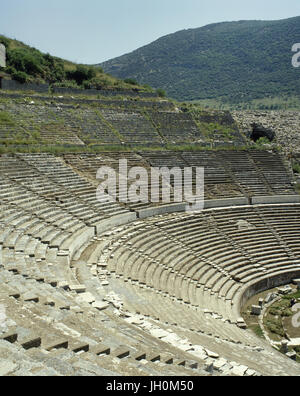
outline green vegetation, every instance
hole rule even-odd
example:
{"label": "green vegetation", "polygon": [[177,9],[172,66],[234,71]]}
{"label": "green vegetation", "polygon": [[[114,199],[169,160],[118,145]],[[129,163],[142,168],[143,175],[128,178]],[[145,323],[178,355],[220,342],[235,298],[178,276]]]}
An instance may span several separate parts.
{"label": "green vegetation", "polygon": [[133,78],[142,84],[149,84],[154,87],[160,87],[166,91],[168,96],[179,100],[200,101],[205,105],[211,101],[216,101],[220,105],[236,108],[252,106],[262,109],[281,109],[295,107],[300,108],[300,88],[299,69],[293,68],[291,64],[292,55],[291,48],[293,43],[299,42],[300,32],[300,17],[276,21],[244,21],[212,24],[201,28],[185,30],[163,37],[158,40],[131,53],[101,64],[104,70],[120,78]]}
{"label": "green vegetation", "polygon": [[0,68],[0,73],[21,83],[36,83],[40,84],[45,83],[61,87],[89,89],[89,88],[118,90],[119,89],[131,90],[135,88],[144,91],[154,91],[148,86],[140,86],[132,81],[123,81],[104,73],[101,67],[90,66],[73,63],[41,52],[16,40],[12,40],[4,36],[0,35],[0,42],[6,46],[7,58],[7,65],[6,69]]}
{"label": "green vegetation", "polygon": [[293,165],[293,169],[294,173],[298,174],[299,176],[300,174],[300,164],[298,163],[294,163]]}
{"label": "green vegetation", "polygon": [[247,326],[247,328],[253,331],[259,338],[263,338],[264,340],[265,336],[264,333],[260,326],[259,321],[259,317],[254,315],[251,315],[251,305],[245,308],[243,312],[243,317]]}
{"label": "green vegetation", "polygon": [[156,91],[159,97],[164,98],[166,97],[166,91],[160,88],[159,87]]}
{"label": "green vegetation", "polygon": [[287,336],[286,332],[291,331],[291,323],[290,325],[291,318],[294,314],[291,308],[291,299],[300,299],[300,293],[298,290],[297,292],[284,296],[278,301],[276,302],[268,309],[264,318],[264,326],[270,336],[273,340],[278,341]]}
{"label": "green vegetation", "polygon": [[12,119],[11,114],[8,113],[4,111],[0,111],[0,125],[14,126],[15,124],[14,120]]}
{"label": "green vegetation", "polygon": [[260,138],[256,141],[256,145],[261,146],[263,146],[267,144],[270,144],[270,140],[266,137],[262,137]]}
{"label": "green vegetation", "polygon": [[[56,146],[61,145],[67,152],[78,151],[77,143],[83,142],[86,146],[79,146],[80,151],[102,152],[110,142],[105,138],[101,140],[101,134],[95,134],[93,130],[94,124],[96,129],[97,118],[106,126],[114,138],[110,141],[120,141],[115,146],[118,151],[168,150],[179,151],[225,150],[243,150],[248,149],[247,144],[241,137],[236,125],[229,112],[212,111],[204,110],[198,105],[190,104],[166,103],[166,108],[174,111],[179,107],[184,113],[188,113],[198,125],[201,138],[198,143],[193,142],[194,138],[183,140],[184,143],[175,143],[170,140],[161,145],[157,143],[152,147],[132,144],[122,135],[117,126],[112,126],[108,120],[103,116],[101,109],[111,109],[115,101],[117,109],[137,109],[146,120],[151,123],[159,134],[160,125],[155,125],[152,113],[156,108],[156,103],[159,104],[159,99],[155,98],[151,107],[143,105],[143,100],[133,98],[125,100],[121,97],[115,97],[116,101],[109,99],[108,102],[100,105],[98,101],[89,100],[80,101],[87,98],[83,95],[75,95],[69,98],[66,94],[61,101],[66,99],[67,109],[61,109],[62,113],[53,109],[52,105],[57,104],[56,97],[50,93],[48,97],[37,95],[33,97],[27,94],[12,98],[6,94],[0,96],[0,105],[3,110],[0,114],[1,138],[2,152],[17,152],[25,150],[27,152],[36,152],[42,145],[45,151],[49,151],[49,146]],[[91,120],[87,120],[91,127],[87,131],[82,129],[85,123],[85,117],[90,115]],[[67,119],[73,119],[73,124],[72,128],[68,123]],[[42,117],[38,116],[35,111],[42,110]],[[214,138],[219,139],[216,145]],[[20,108],[17,112],[16,109],[20,104]],[[234,139],[235,145],[231,144]]]}
{"label": "green vegetation", "polygon": [[[240,137],[238,131],[238,127],[235,122],[231,115],[228,111],[219,111],[204,109],[201,105],[193,103],[183,103],[180,107],[183,112],[191,114],[201,133],[204,136],[210,141],[212,142],[217,139],[221,139],[225,141],[236,140]],[[243,146],[245,142],[240,142]]]}
{"label": "green vegetation", "polygon": [[254,325],[249,327],[257,336],[261,338],[265,338],[264,335],[263,331],[259,325]]}
{"label": "green vegetation", "polygon": [[128,84],[134,85],[138,85],[137,81],[134,79],[125,79],[124,82]]}

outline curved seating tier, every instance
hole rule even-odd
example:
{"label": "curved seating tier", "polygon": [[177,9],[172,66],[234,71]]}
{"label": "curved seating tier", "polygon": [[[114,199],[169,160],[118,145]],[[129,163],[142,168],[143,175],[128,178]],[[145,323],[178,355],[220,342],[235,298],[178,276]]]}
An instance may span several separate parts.
{"label": "curved seating tier", "polygon": [[221,209],[209,209],[197,214],[188,213],[163,215],[138,221],[116,231],[114,235],[109,237],[106,245],[98,249],[93,257],[93,262],[101,266],[104,261],[111,278],[110,285],[113,290],[122,290],[126,309],[148,316],[169,326],[218,339],[224,342],[239,343],[251,348],[259,345],[259,341],[251,332],[240,329],[240,299],[247,288],[259,283],[264,279],[286,275],[282,282],[289,281],[288,276],[300,275],[299,239],[297,227],[299,223],[300,204],[283,204]]}
{"label": "curved seating tier", "polygon": [[208,308],[226,320],[236,323],[237,319],[228,309],[228,302],[233,303],[240,286],[280,270],[300,269],[299,242],[297,227],[300,210],[299,205],[280,205],[269,207],[250,207],[206,210],[199,214],[170,215],[145,220],[129,227],[122,243],[116,241],[114,257],[109,260],[109,269],[117,274],[149,286],[158,291],[163,291],[172,297],[201,308]]}

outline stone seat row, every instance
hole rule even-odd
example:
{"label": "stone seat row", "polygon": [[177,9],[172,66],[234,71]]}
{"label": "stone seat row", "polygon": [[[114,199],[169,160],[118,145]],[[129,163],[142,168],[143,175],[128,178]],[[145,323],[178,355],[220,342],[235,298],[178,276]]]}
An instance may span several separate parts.
{"label": "stone seat row", "polygon": [[[137,229],[129,241],[121,246],[116,245],[109,268],[118,274],[155,288],[160,291],[164,291],[188,302],[188,298],[184,279],[194,279],[201,286],[219,293],[226,289],[227,294],[220,294],[221,297],[232,301],[239,287],[233,280],[244,283],[248,281],[281,269],[298,268],[299,262],[287,254],[286,246],[281,247],[278,241],[266,226],[261,234],[257,229],[248,231],[259,240],[264,237],[264,242],[258,243],[247,234],[248,244],[245,238],[234,239],[233,232],[229,237],[241,246],[236,252],[234,243],[230,248],[228,239],[224,239],[218,234],[214,236],[213,231],[209,233],[199,222],[199,217],[195,216],[198,221],[194,222],[195,231],[192,237],[188,222],[184,222],[182,232],[189,230],[187,237],[182,237],[179,230],[174,234],[172,221],[167,221],[167,228],[161,226],[164,232],[163,236],[154,229],[141,234]],[[168,239],[166,232],[181,243],[173,246],[172,238]],[[204,262],[199,268],[199,260]],[[224,284],[228,285],[231,281],[229,290]],[[178,224],[176,229],[181,230]],[[262,219],[258,218],[260,225]]]}
{"label": "stone seat row", "polygon": [[[146,368],[154,369],[151,363],[160,362],[160,369],[166,369],[166,372],[180,372],[179,367],[188,369],[197,369],[200,361],[197,362],[182,356],[181,360],[172,353],[159,353],[157,348],[156,357],[154,344],[148,350],[146,346],[143,351],[137,349],[136,345],[131,343],[125,347],[120,344],[121,336],[119,341],[116,339],[108,342],[112,345],[108,347],[103,344],[99,344],[99,337],[95,338],[92,321],[80,316],[84,315],[75,296],[76,302],[70,294],[66,300],[66,292],[62,289],[57,289],[29,279],[23,278],[19,275],[10,275],[11,273],[2,271],[0,275],[4,286],[1,292],[1,298],[5,294],[10,295],[12,300],[6,312],[13,324],[0,338],[16,345],[21,345],[27,352],[27,356],[37,357],[43,353],[54,351],[54,355],[60,355],[58,351],[69,350],[81,358],[77,360],[83,362],[85,357],[90,357],[88,353],[99,356],[99,365],[106,364],[113,368],[112,358],[124,359],[132,356],[132,360],[126,365],[134,367],[139,371],[139,361],[144,360]],[[49,332],[40,320],[34,320],[34,328],[23,328],[24,324],[17,312],[24,306],[29,310],[39,313],[37,318],[44,316],[55,318],[60,314],[60,323]],[[74,322],[74,315],[77,322],[82,323],[85,319],[85,337],[78,338],[78,331],[73,330],[74,335],[69,337],[63,334],[60,329],[69,329],[70,323]],[[102,360],[102,355],[106,355],[111,358]],[[105,331],[109,333],[109,326]],[[88,330],[91,321],[90,330]]]}

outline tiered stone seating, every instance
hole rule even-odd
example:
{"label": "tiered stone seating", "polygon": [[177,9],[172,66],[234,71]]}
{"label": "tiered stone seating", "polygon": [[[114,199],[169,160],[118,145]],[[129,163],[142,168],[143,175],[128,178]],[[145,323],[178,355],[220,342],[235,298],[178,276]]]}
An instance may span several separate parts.
{"label": "tiered stone seating", "polygon": [[282,239],[287,246],[287,250],[292,257],[299,254],[299,249],[298,245],[299,237],[299,211],[297,206],[291,205],[279,205],[275,207],[271,206],[260,207],[259,211],[262,213],[265,222],[273,228],[276,232],[280,240]]}
{"label": "tiered stone seating", "polygon": [[246,152],[227,152],[225,151],[219,154],[221,158],[220,159],[224,161],[224,166],[230,171],[237,182],[245,192],[248,196],[259,195],[271,195],[271,189],[269,185],[262,175],[260,175],[253,162],[250,155]]}
{"label": "tiered stone seating", "polygon": [[[97,170],[103,165],[111,167],[120,175],[119,160],[126,159],[128,167],[139,166],[150,172],[152,167],[205,167],[205,198],[211,199],[295,194],[290,170],[281,155],[260,151],[151,151],[151,146],[191,143],[215,146],[227,143],[239,145],[244,142],[228,114],[203,114],[196,121],[190,114],[180,112],[173,103],[146,96],[143,100],[119,96],[92,98],[64,96],[36,95],[30,99],[22,94],[1,94],[0,119],[0,140],[10,145],[12,140],[34,139],[42,143],[83,146],[80,154],[64,154],[59,157],[48,154],[0,155],[0,375],[168,375],[212,375],[299,374],[299,367],[247,330],[240,316],[241,305],[251,288],[277,277],[283,282],[300,272],[300,253],[299,236],[300,204],[264,205],[207,209],[199,213],[175,213],[142,219],[155,211],[162,202],[153,203],[108,202],[96,200]],[[92,154],[84,152],[85,144],[108,145],[134,145],[139,152],[107,152]],[[231,136],[216,130],[209,135],[200,127],[202,123],[230,125]],[[248,200],[223,200],[223,205],[240,202]],[[118,187],[117,193],[124,195],[127,189]],[[171,198],[174,194],[174,183],[170,180]],[[141,151],[144,145],[149,147],[149,151]]]}
{"label": "tiered stone seating", "polygon": [[210,131],[207,137],[209,144],[214,147],[225,146],[245,146],[245,138],[240,132],[237,125],[229,111],[219,111],[210,109],[208,110],[203,110],[194,112],[193,116],[199,127],[205,130],[209,126]]}
{"label": "tiered stone seating", "polygon": [[187,162],[183,159],[180,153],[168,151],[156,152],[150,152],[144,151],[139,154],[144,158],[150,163],[152,167],[167,167],[171,169],[174,167],[184,168],[184,167],[188,166]]}
{"label": "tiered stone seating", "polygon": [[[249,197],[258,196],[295,194],[291,175],[280,157],[274,154],[265,154],[268,158],[260,171],[259,165],[255,159],[262,155],[260,152],[234,151],[222,151],[214,152],[205,150],[198,152],[173,152],[167,151],[130,153],[114,153],[69,155],[65,156],[66,160],[70,162],[74,168],[83,173],[89,175],[90,180],[95,180],[96,175],[99,168],[104,165],[110,166],[119,172],[119,159],[126,158],[128,162],[128,169],[134,166],[140,166],[146,169],[150,177],[150,166],[158,168],[165,167],[171,169],[174,167],[182,169],[185,167],[203,167],[205,180],[205,198],[209,199],[239,197],[245,196]],[[131,209],[145,208],[150,205],[130,205]],[[285,180],[282,188],[278,187],[279,180]]]}
{"label": "tiered stone seating", "polygon": [[274,194],[284,195],[287,194],[294,194],[294,188],[291,182],[292,180],[292,176],[284,165],[283,160],[280,155],[267,152],[253,151],[251,153],[251,157],[259,171],[263,176],[267,182],[271,187]]}
{"label": "tiered stone seating", "polygon": [[[289,228],[283,223],[281,229],[276,223],[272,224],[267,218],[268,212],[258,208],[249,207],[241,209],[213,210],[208,210],[198,215],[171,215],[155,220],[148,220],[138,226],[134,225],[128,229],[126,234],[121,236],[122,243],[116,241],[112,256],[109,262],[109,269],[117,275],[149,287],[168,296],[200,308],[206,308],[228,321],[236,323],[238,318],[233,315],[233,311],[226,301],[233,303],[241,286],[248,283],[279,271],[294,270],[300,270],[300,264],[295,247],[295,239],[291,238],[290,247],[286,238]],[[294,216],[293,211],[287,211],[287,215],[284,219],[290,225],[289,216]],[[296,228],[296,220],[291,220],[290,232],[294,223]],[[296,205],[294,211],[299,210],[299,205]],[[278,214],[278,222],[282,220]],[[279,213],[285,213],[283,208]]]}
{"label": "tiered stone seating", "polygon": [[[96,188],[90,184],[87,180],[75,173],[71,168],[66,166],[62,159],[57,158],[51,155],[39,154],[34,155],[19,155],[23,160],[30,165],[35,167],[37,171],[47,177],[53,183],[59,186],[64,192],[60,197],[65,200],[66,204],[61,205],[64,207],[69,208],[70,197],[75,195],[82,204],[86,206],[91,210],[99,214],[102,213],[103,217],[129,212],[127,210],[116,203],[99,202],[96,198]],[[72,213],[75,213],[73,209]]]}
{"label": "tiered stone seating", "polygon": [[[167,166],[199,163],[201,159],[189,153],[172,155],[148,152],[144,155],[131,153],[79,154],[67,154],[59,158],[49,154],[28,154],[4,155],[0,157],[0,281],[2,285],[0,293],[0,308],[4,305],[7,319],[4,330],[0,329],[0,355],[5,350],[18,355],[26,364],[25,368],[14,366],[13,373],[65,374],[76,375],[88,372],[98,376],[107,373],[146,375],[208,374],[207,367],[212,363],[221,373],[234,374],[235,368],[231,362],[239,355],[239,365],[245,365],[243,373],[252,373],[248,366],[261,373],[283,374],[287,363],[292,373],[297,367],[276,354],[253,334],[239,327],[238,306],[241,292],[247,285],[278,273],[300,270],[297,223],[300,215],[300,205],[278,205],[206,210],[198,214],[173,214],[151,218],[103,231],[98,225],[118,215],[130,213],[130,205],[98,203],[95,198],[96,187],[92,175],[103,164],[118,168],[119,158],[126,158],[129,165],[154,166],[160,164]],[[221,180],[225,185],[230,176],[219,167]],[[120,297],[121,305],[111,297],[111,292]],[[212,162],[216,166],[217,155]]]}
{"label": "tiered stone seating", "polygon": [[[273,225],[269,224],[263,213],[268,209],[260,207],[206,210],[199,215],[183,214],[161,216],[137,222],[108,234],[101,242],[98,249],[89,262],[93,265],[107,268],[109,276],[109,290],[118,291],[123,296],[124,308],[131,312],[141,314],[168,326],[177,334],[182,331],[186,336],[195,337],[204,336],[231,343],[234,350],[236,343],[255,349],[258,341],[254,335],[238,328],[239,320],[236,311],[240,290],[246,285],[277,273],[289,271],[300,271],[300,263],[283,238]],[[295,205],[294,210],[299,212],[300,206]],[[291,210],[290,216],[295,216]],[[244,229],[246,218],[248,222]],[[254,243],[256,237],[259,243]]]}
{"label": "tiered stone seating", "polygon": [[72,111],[73,107],[71,106],[67,106],[63,109],[57,106],[48,104],[46,105],[36,104],[33,100],[31,103],[23,104],[25,103],[5,102],[4,108],[5,112],[13,121],[13,128],[9,125],[1,125],[1,134],[2,138],[12,138],[27,139],[31,137],[38,138],[46,143],[50,143],[80,145],[84,145],[83,141],[78,136],[79,129],[74,123],[63,118],[62,114],[69,111]]}
{"label": "tiered stone seating", "polygon": [[[72,167],[81,173],[88,175],[91,180],[95,180],[98,170],[103,166],[108,166],[115,170],[118,180],[120,176],[120,172],[124,171],[123,167],[120,168],[120,160],[127,160],[127,168],[128,173],[132,167],[141,167],[147,171],[149,184],[150,182],[151,170],[150,166],[152,163],[147,161],[148,157],[141,154],[126,152],[106,152],[100,155],[92,154],[67,154],[63,156],[66,162],[72,165]],[[151,204],[151,191],[147,182],[146,186],[148,191],[148,203],[138,202],[136,203],[132,202],[125,203],[130,210],[137,210],[157,206],[158,203]],[[127,193],[127,189],[121,191],[119,183],[117,183],[116,190],[117,198],[122,197]],[[173,189],[170,185],[171,195],[172,200]],[[128,186],[131,186],[131,181],[129,179]],[[159,182],[161,193],[161,187],[162,181]],[[162,197],[160,193],[160,204]],[[152,185],[155,185],[154,181]]]}
{"label": "tiered stone seating", "polygon": [[233,197],[238,196],[242,196],[241,188],[233,178],[224,165],[221,159],[219,154],[209,151],[203,151],[199,152],[183,152],[182,156],[187,163],[191,166],[198,167],[204,167],[205,185],[205,196],[207,199],[216,198]]}
{"label": "tiered stone seating", "polygon": [[174,143],[195,142],[201,142],[206,140],[199,130],[191,115],[186,113],[164,112],[149,112],[150,115],[153,122],[159,130],[160,134],[164,140],[164,142]]}
{"label": "tiered stone seating", "polygon": [[[160,342],[144,332],[143,337],[143,345],[138,343],[139,334],[131,324],[117,318],[112,319],[109,315],[100,312],[87,303],[82,302],[81,295],[34,279],[8,271],[2,269],[0,276],[2,286],[0,296],[0,302],[5,302],[7,320],[4,325],[4,332],[0,334],[0,355],[6,351],[6,360],[7,374],[11,371],[16,375],[113,375],[117,373],[125,375],[159,375],[162,371],[167,375],[185,374],[190,375],[204,375],[205,363],[198,358],[193,358],[183,351],[178,353],[171,347],[165,348],[165,352],[161,352]],[[24,315],[24,311],[31,317],[30,322]],[[51,332],[48,331],[51,323]]]}
{"label": "tiered stone seating", "polygon": [[143,160],[142,156],[136,153],[128,152],[104,152],[106,153],[96,154],[85,153],[75,154],[64,154],[63,157],[67,164],[69,164],[75,169],[82,173],[86,174],[92,178],[90,179],[95,179],[98,170],[103,166],[108,166],[114,169],[119,174],[119,161],[125,159],[127,160],[128,168],[129,169],[134,166],[140,166],[144,167],[148,169],[150,164]]}
{"label": "tiered stone seating", "polygon": [[[258,196],[295,194],[292,182],[292,175],[284,164],[282,159],[278,154],[274,154],[263,151],[220,151],[216,152],[206,151],[182,153],[182,156],[190,166],[203,166],[205,169],[205,182],[208,188],[212,188],[210,185],[215,187],[210,197],[217,197],[219,188],[222,197],[222,190],[225,189],[225,196],[236,196],[240,194],[248,196]],[[232,184],[229,187],[228,183]]]}
{"label": "tiered stone seating", "polygon": [[152,124],[141,111],[133,111],[113,109],[102,109],[101,113],[106,121],[111,125],[113,129],[117,130],[122,137],[124,142],[131,144],[153,144],[153,145],[161,143],[161,139],[157,131]]}
{"label": "tiered stone seating", "polygon": [[92,143],[117,144],[121,144],[121,138],[113,129],[103,118],[101,114],[97,109],[89,108],[84,108],[82,109],[77,109],[71,114],[65,114],[64,117],[73,117],[73,121],[80,129],[80,135],[85,143]]}
{"label": "tiered stone seating", "polygon": [[[98,376],[116,372],[115,359],[121,360],[117,370],[119,374],[132,374],[133,370],[138,375],[158,375],[163,370],[166,375],[185,373],[189,375],[206,374],[201,369],[201,361],[179,352],[179,357],[170,349],[169,356],[166,349],[163,355],[158,341],[144,334],[147,339],[142,349],[136,343],[140,336],[131,326],[105,315],[101,316],[97,308],[90,305],[87,301],[96,301],[98,290],[93,290],[96,297],[91,300],[80,294],[86,288],[79,284],[79,278],[70,266],[70,259],[86,240],[85,230],[89,231],[88,240],[92,240],[95,230],[89,230],[84,224],[80,230],[81,242],[74,247],[72,239],[76,238],[76,230],[66,221],[63,228],[55,225],[53,215],[60,214],[58,209],[48,201],[21,186],[18,182],[2,179],[0,203],[1,216],[0,243],[1,252],[0,259],[0,281],[2,285],[0,293],[0,303],[5,302],[5,317],[10,319],[4,326],[1,321],[0,338],[0,355],[4,347],[12,353],[10,355],[13,363],[13,353],[18,353],[26,366],[22,368],[12,363],[14,374],[29,374],[40,373],[40,375],[63,374],[75,375],[88,372]],[[123,330],[116,335],[114,329],[121,326]],[[64,370],[59,364],[58,358],[64,360]],[[155,351],[159,367],[153,363]],[[108,346],[104,347],[100,342],[104,339]],[[102,354],[110,355],[106,357],[98,356]],[[107,323],[104,327],[98,323]],[[202,360],[203,370],[205,365]]]}
{"label": "tiered stone seating", "polygon": [[[217,212],[213,215],[218,228],[239,250],[250,260],[246,266],[239,263],[235,270],[230,272],[240,281],[244,283],[269,273],[279,268],[298,268],[298,261],[290,255],[286,244],[279,237],[275,230],[267,224],[263,215],[257,210],[250,208],[242,212],[238,210],[227,212],[228,216],[224,217]],[[248,224],[243,231],[240,225],[245,219]]]}

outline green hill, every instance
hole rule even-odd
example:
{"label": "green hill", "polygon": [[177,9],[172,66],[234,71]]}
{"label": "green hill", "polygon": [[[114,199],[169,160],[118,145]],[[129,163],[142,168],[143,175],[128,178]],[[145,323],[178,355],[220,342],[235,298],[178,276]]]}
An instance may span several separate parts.
{"label": "green hill", "polygon": [[104,73],[102,69],[92,66],[76,64],[69,61],[65,60],[46,54],[19,41],[10,39],[0,34],[0,43],[4,44],[6,48],[7,60],[7,68],[0,68],[0,74],[5,77],[14,79],[22,83],[46,83],[58,86],[77,88],[93,88],[118,90],[119,89],[131,90],[136,88],[144,90],[149,88],[141,87],[131,80],[123,81]]}
{"label": "green hill", "polygon": [[275,97],[299,97],[300,87],[300,70],[292,67],[291,61],[293,54],[291,50],[294,43],[300,42],[300,17],[276,21],[250,21],[228,22],[209,25],[201,28],[185,30],[163,37],[154,42],[131,53],[100,64],[104,70],[119,78],[133,78],[142,84],[147,84],[165,89],[168,95],[178,100],[221,100],[225,103],[248,103],[254,100]]}

